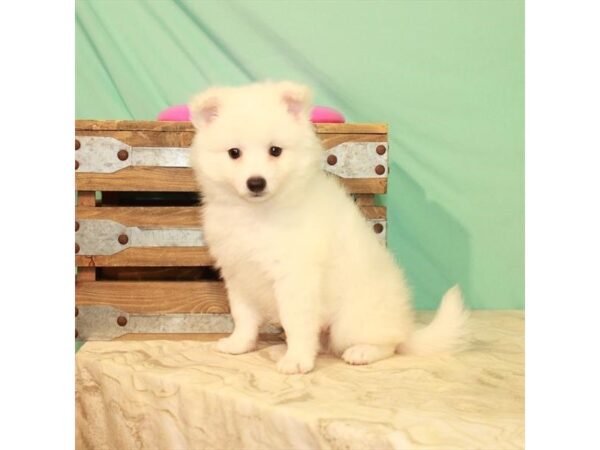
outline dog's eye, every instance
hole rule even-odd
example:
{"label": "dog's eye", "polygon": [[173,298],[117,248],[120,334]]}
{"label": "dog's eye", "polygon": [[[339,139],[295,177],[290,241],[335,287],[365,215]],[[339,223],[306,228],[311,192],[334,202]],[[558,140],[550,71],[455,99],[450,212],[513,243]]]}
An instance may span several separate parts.
{"label": "dog's eye", "polygon": [[272,146],[269,151],[270,155],[276,157],[280,156],[282,152],[282,147]]}
{"label": "dog's eye", "polygon": [[241,152],[240,149],[236,148],[232,148],[228,150],[228,155],[229,153],[230,158],[235,159],[239,158],[241,156]]}

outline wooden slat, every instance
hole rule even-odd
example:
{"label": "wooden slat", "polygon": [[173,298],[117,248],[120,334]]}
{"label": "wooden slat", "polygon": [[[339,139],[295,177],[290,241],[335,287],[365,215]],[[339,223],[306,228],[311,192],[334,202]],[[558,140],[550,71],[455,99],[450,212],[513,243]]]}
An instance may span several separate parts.
{"label": "wooden slat", "polygon": [[135,147],[190,147],[194,134],[193,132],[174,132],[152,131],[126,130],[115,130],[111,131],[101,130],[84,130],[76,132],[78,136],[110,136],[128,145]]}
{"label": "wooden slat", "polygon": [[[82,207],[76,208],[76,218],[79,220],[85,219],[86,220],[112,220],[126,226],[149,227],[182,228],[196,228],[201,226],[201,207],[132,207],[108,207],[94,208]],[[360,210],[364,213],[366,217],[371,219],[378,218],[385,218],[385,207],[368,204],[363,205],[359,205]]]}
{"label": "wooden slat", "polygon": [[[90,173],[76,173],[76,190],[117,191],[199,191],[192,169],[188,168],[146,167],[128,167],[117,172],[108,174]],[[366,194],[370,193],[377,194],[385,194],[387,187],[387,177],[380,178],[365,178],[339,179],[350,193]]]}
{"label": "wooden slat", "polygon": [[370,206],[367,205],[359,207],[364,216],[368,219],[374,219],[385,220],[387,216],[387,212],[386,207],[382,206]]}
{"label": "wooden slat", "polygon": [[191,122],[175,121],[146,121],[124,120],[83,120],[75,120],[75,128],[77,132],[86,130],[97,131],[114,131],[118,130],[133,131],[149,131],[172,132],[194,132],[194,128]]}
{"label": "wooden slat", "polygon": [[388,134],[388,124],[357,123],[330,124],[324,123],[322,124],[315,124],[315,127],[318,134],[341,133],[348,133],[352,134],[354,133],[377,134]]}
{"label": "wooden slat", "polygon": [[[95,191],[80,191],[77,195],[77,204],[85,209],[90,210],[96,210],[96,195]],[[76,280],[81,281],[95,281],[97,275],[95,267],[78,267],[77,270]],[[77,223],[77,216],[76,221]]]}
{"label": "wooden slat", "polygon": [[192,169],[188,168],[146,167],[127,167],[117,172],[108,174],[90,173],[76,173],[76,190],[83,190],[116,191],[165,191],[169,192],[178,191],[199,191]]}
{"label": "wooden slat", "polygon": [[[170,132],[194,132],[195,130],[191,122],[147,121],[113,120],[76,120],[76,132],[87,130],[96,131],[114,131],[118,130],[131,131],[147,131]],[[346,124],[315,124],[315,129],[317,133],[329,134],[330,133],[353,133],[386,134],[388,131],[388,124],[366,124],[348,123]]]}
{"label": "wooden slat", "polygon": [[[186,132],[181,132],[133,131],[124,130],[112,131],[96,131],[86,130],[78,133],[78,136],[110,136],[128,145],[135,147],[190,147],[194,134]],[[318,135],[321,140],[324,149],[329,149],[346,142],[387,142],[389,137],[385,134],[351,133],[341,133],[323,133]]]}
{"label": "wooden slat", "polygon": [[[112,131],[102,130],[84,130],[77,133],[78,136],[110,136],[128,145],[135,147],[190,147],[194,134],[189,132],[170,132],[148,131],[116,130]],[[387,142],[388,138],[387,134],[374,134],[355,132],[356,133],[333,132],[329,133],[322,133],[318,135],[321,140],[324,149],[329,149],[337,145],[347,142]]]}
{"label": "wooden slat", "polygon": [[80,206],[95,207],[96,205],[96,198],[95,191],[91,190],[92,191],[86,191],[80,190],[77,194],[77,204]]}
{"label": "wooden slat", "polygon": [[375,201],[374,195],[370,194],[360,194],[356,195],[355,200],[356,205],[360,206],[367,205],[374,205],[374,201]]}
{"label": "wooden slat", "polygon": [[388,139],[387,135],[383,134],[346,134],[337,133],[333,134],[323,134],[319,136],[324,149],[327,150],[332,148],[338,145],[348,142],[378,142],[387,143]]}
{"label": "wooden slat", "polygon": [[141,267],[154,266],[209,266],[213,264],[214,260],[210,255],[206,247],[155,247],[151,248],[128,248],[114,255],[104,256],[100,255],[90,256],[83,256],[77,255],[75,259],[76,266],[81,267],[102,267],[137,266]]}
{"label": "wooden slat", "polygon": [[387,190],[387,177],[385,178],[365,178],[339,179],[349,193],[360,194],[384,194]]}
{"label": "wooden slat", "polygon": [[92,208],[82,207],[76,208],[76,219],[81,220],[90,220],[95,219],[112,220],[126,226],[151,227],[196,228],[201,226],[201,207],[108,207]]}
{"label": "wooden slat", "polygon": [[77,270],[76,280],[79,281],[95,281],[97,276],[96,269],[95,267],[78,267]]}
{"label": "wooden slat", "polygon": [[141,282],[131,281],[97,281],[93,282],[78,282],[76,286],[76,306],[100,305],[111,306],[123,311],[131,313],[149,313],[156,314],[179,313],[228,313],[229,310],[225,288],[223,282],[215,281],[179,281],[175,282],[163,281],[145,281]]}
{"label": "wooden slat", "polygon": [[[95,130],[83,130],[77,131],[77,136],[109,136],[134,147],[189,147],[192,143],[194,136],[194,132],[184,131],[173,131],[169,132],[159,131],[146,131],[122,129],[118,130]],[[318,134],[325,149],[328,149],[345,142],[387,142],[388,138],[387,134],[383,133],[369,133],[364,130],[359,129],[355,129],[354,124],[348,125],[347,130],[338,130],[331,128],[324,132]]]}

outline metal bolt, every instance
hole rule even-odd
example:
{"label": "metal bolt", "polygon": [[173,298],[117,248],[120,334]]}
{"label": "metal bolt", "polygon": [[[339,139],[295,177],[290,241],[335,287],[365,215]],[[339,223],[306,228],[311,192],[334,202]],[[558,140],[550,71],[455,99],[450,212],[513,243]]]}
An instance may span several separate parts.
{"label": "metal bolt", "polygon": [[376,148],[376,152],[380,155],[386,154],[385,153],[386,151],[386,147],[383,145],[378,145]]}
{"label": "metal bolt", "polygon": [[78,231],[80,226],[79,222],[76,221],[75,224],[75,232],[77,232]]}
{"label": "metal bolt", "polygon": [[118,159],[122,161],[124,161],[128,159],[129,155],[128,151],[124,149],[121,149],[117,154]]}
{"label": "metal bolt", "polygon": [[75,307],[75,317],[77,317],[79,313],[79,311],[77,307]]}
{"label": "metal bolt", "polygon": [[118,325],[123,327],[124,326],[127,324],[127,318],[123,316],[119,316],[117,319],[117,323]]}
{"label": "metal bolt", "polygon": [[383,175],[385,172],[385,167],[382,165],[377,165],[375,168],[375,170],[376,174],[381,175]]}
{"label": "metal bolt", "polygon": [[328,164],[333,166],[334,165],[337,163],[337,157],[334,155],[332,154],[327,157],[327,162]]}
{"label": "metal bolt", "polygon": [[80,250],[80,248],[78,244],[76,242],[75,247],[75,253],[78,253]]}
{"label": "metal bolt", "polygon": [[382,224],[378,223],[374,224],[373,228],[375,232],[375,233],[380,234],[383,230],[384,228]]}
{"label": "metal bolt", "polygon": [[128,237],[126,234],[122,234],[118,236],[118,242],[123,245],[126,245],[128,242]]}
{"label": "metal bolt", "polygon": [[76,159],[75,161],[75,170],[77,170],[79,166],[79,163]]}
{"label": "metal bolt", "polygon": [[78,150],[79,149],[81,145],[79,140],[76,139],[75,142],[75,150]]}

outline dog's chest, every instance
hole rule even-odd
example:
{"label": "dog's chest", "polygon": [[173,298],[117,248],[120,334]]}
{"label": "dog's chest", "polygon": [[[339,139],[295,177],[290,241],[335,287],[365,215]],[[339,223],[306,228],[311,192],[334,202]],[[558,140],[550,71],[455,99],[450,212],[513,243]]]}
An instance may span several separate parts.
{"label": "dog's chest", "polygon": [[271,218],[233,208],[209,208],[205,209],[204,220],[204,230],[206,239],[212,255],[216,258],[219,266],[243,268],[254,271],[265,272],[276,266],[281,257],[281,250],[277,244],[286,232],[282,224]]}

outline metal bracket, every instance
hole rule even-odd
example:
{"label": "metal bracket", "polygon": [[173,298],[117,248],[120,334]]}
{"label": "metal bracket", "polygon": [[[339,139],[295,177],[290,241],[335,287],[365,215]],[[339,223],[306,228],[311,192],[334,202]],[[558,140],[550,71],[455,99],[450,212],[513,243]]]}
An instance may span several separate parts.
{"label": "metal bracket", "polygon": [[79,164],[76,172],[113,173],[130,166],[186,167],[190,167],[189,157],[190,149],[179,147],[133,147],[111,137],[76,136],[76,138],[80,143],[80,147],[76,152],[76,158]]}
{"label": "metal bracket", "polygon": [[[190,148],[176,147],[133,147],[113,137],[93,136],[75,136],[81,145],[76,151],[77,167],[76,172],[83,173],[113,173],[130,166],[173,167],[190,168]],[[373,178],[386,177],[388,172],[387,143],[381,142],[345,142],[323,152],[322,163],[322,169],[343,178]]]}
{"label": "metal bracket", "polygon": [[202,230],[198,228],[193,229],[167,228],[154,229],[134,227],[127,227],[113,220],[90,219],[88,220],[78,220],[79,228],[76,232],[76,243],[79,247],[78,255],[112,255],[131,247],[204,247],[205,243]]}
{"label": "metal bracket", "polygon": [[[78,313],[76,317],[76,327],[79,340],[110,340],[131,333],[232,333],[234,325],[230,314],[203,314],[197,313],[179,314],[137,314],[125,312],[113,307],[101,305],[87,306],[78,306]],[[273,325],[268,325],[261,330],[265,333],[276,334],[282,333],[283,328]]]}
{"label": "metal bracket", "polygon": [[[79,227],[76,233],[76,243],[79,249],[77,254],[83,256],[106,255],[113,255],[131,247],[202,247],[206,245],[202,230],[198,228],[194,229],[169,228],[153,229],[134,227],[127,227],[115,221],[98,219],[78,220]],[[367,219],[368,223],[372,226],[377,237],[383,245],[386,245],[387,220]]]}
{"label": "metal bracket", "polygon": [[383,178],[387,177],[388,167],[388,144],[381,142],[346,142],[333,147],[326,151],[322,163],[322,169],[342,178]]}
{"label": "metal bracket", "polygon": [[373,231],[378,239],[382,245],[387,246],[387,221],[384,219],[367,219],[368,223],[372,226]]}

